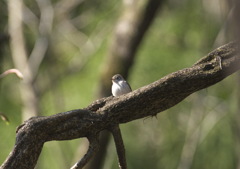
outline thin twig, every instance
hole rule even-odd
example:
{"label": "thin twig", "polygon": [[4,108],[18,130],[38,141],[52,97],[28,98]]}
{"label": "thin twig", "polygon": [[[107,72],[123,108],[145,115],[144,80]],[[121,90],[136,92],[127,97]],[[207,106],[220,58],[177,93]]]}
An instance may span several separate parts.
{"label": "thin twig", "polygon": [[1,74],[0,73],[0,78],[2,78],[10,74],[16,74],[17,77],[21,79],[23,79],[23,74],[17,69],[9,69],[7,70]]}
{"label": "thin twig", "polygon": [[127,165],[125,153],[125,150],[123,141],[120,128],[119,129],[119,125],[115,125],[113,126],[109,129],[111,132],[113,136],[117,152],[118,156],[119,164],[120,169],[127,169]]}
{"label": "thin twig", "polygon": [[73,169],[82,169],[87,163],[94,155],[98,150],[99,148],[98,136],[93,136],[95,137],[90,137],[88,138],[89,142],[89,147],[87,152],[80,161],[79,161],[72,167],[70,168]]}

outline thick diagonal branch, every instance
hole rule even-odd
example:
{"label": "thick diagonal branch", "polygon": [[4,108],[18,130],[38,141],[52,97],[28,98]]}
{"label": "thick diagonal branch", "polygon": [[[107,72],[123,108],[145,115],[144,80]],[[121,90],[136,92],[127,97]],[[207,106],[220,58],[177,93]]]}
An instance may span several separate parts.
{"label": "thick diagonal branch", "polygon": [[97,137],[100,131],[110,128],[114,124],[126,123],[127,122],[145,117],[154,115],[175,105],[191,94],[197,91],[217,83],[230,75],[240,69],[240,57],[238,53],[238,43],[232,42],[213,51],[189,68],[183,69],[168,75],[153,83],[138,89],[130,93],[117,97],[111,97],[103,98],[94,102],[86,108],[66,112],[47,117],[38,117],[32,118],[27,121],[18,128],[16,143],[13,150],[0,168],[3,169],[15,168],[22,169],[33,169],[36,164],[38,157],[45,142],[53,140],[69,140],[84,137],[93,136]]}

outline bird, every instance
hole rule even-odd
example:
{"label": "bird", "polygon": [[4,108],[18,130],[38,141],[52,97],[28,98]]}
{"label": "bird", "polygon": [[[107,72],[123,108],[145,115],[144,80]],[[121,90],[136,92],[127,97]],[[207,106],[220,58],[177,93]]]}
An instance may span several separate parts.
{"label": "bird", "polygon": [[112,95],[116,97],[117,96],[118,96],[131,92],[132,90],[129,84],[128,83],[120,74],[117,74],[113,76],[112,79]]}

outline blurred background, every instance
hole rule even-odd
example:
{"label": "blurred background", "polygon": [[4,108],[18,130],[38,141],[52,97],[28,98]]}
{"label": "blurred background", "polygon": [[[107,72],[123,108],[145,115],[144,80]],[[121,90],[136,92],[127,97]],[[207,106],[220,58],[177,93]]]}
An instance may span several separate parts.
{"label": "blurred background", "polygon": [[[16,127],[32,116],[47,116],[74,109],[84,108],[98,98],[110,96],[111,76],[120,72],[130,83],[133,90],[153,82],[168,74],[184,68],[189,67],[212,50],[231,41],[234,30],[234,17],[235,2],[228,0],[128,0],[107,0],[103,1],[91,0],[1,0],[0,5],[0,72],[13,68],[19,69],[24,75],[23,81],[12,74],[0,79],[0,113],[9,119],[9,123],[0,119],[0,164],[2,164],[14,146]],[[122,133],[125,144],[128,166],[129,168],[196,169],[240,169],[240,121],[239,106],[240,102],[239,73],[235,73],[219,83],[213,86],[193,94],[174,107],[161,113],[157,117],[141,119],[121,125]],[[83,138],[69,141],[54,141],[45,143],[36,168],[43,169],[64,169],[69,168],[82,157],[88,146],[87,140]],[[118,168],[117,156],[112,138],[106,131],[101,134],[101,150],[85,169],[114,169]]]}

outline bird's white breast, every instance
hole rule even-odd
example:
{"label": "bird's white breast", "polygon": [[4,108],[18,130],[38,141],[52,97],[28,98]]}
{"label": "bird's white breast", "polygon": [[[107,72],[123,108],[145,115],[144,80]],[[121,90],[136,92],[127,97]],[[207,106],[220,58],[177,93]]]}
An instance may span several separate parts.
{"label": "bird's white breast", "polygon": [[119,96],[123,94],[125,94],[131,92],[131,88],[129,86],[126,81],[120,81],[117,83],[113,83],[112,88],[112,92],[113,96]]}

